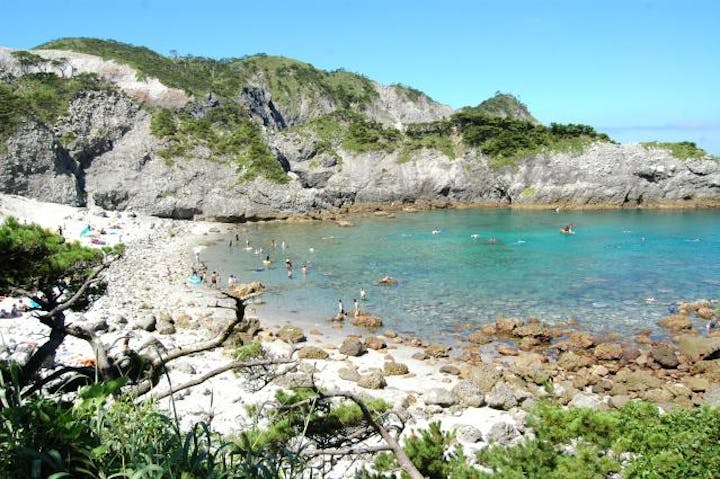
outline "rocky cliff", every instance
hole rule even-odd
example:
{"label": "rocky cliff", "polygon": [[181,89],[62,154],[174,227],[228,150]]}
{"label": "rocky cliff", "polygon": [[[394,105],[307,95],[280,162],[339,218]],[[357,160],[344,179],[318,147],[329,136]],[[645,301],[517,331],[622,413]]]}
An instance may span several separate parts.
{"label": "rocky cliff", "polygon": [[[661,204],[720,203],[720,164],[708,155],[689,159],[676,158],[668,148],[616,144],[595,137],[571,153],[544,147],[512,158],[493,157],[472,141],[478,139],[452,122],[453,110],[403,86],[383,86],[345,72],[319,73],[286,62],[267,70],[262,58],[250,66],[233,88],[221,94],[178,89],[118,61],[70,51],[37,50],[24,60],[10,49],[0,49],[0,98],[24,114],[1,108],[0,191],[59,203],[94,204],[110,209],[133,210],[174,218],[209,217],[234,221],[283,217],[365,203],[411,203],[426,200],[589,206],[631,206]],[[69,96],[53,116],[37,105],[38,84]],[[527,132],[541,129],[522,104],[523,123],[506,123],[511,127],[526,125]],[[505,105],[496,116],[512,116],[514,106],[504,97],[488,106]],[[81,74],[84,82],[69,93],[66,83]],[[293,86],[299,97],[292,97],[278,86]],[[261,174],[270,167],[275,174]],[[308,87],[302,81],[318,81]],[[292,75],[292,84],[282,75]],[[262,156],[264,163],[252,162]]]}

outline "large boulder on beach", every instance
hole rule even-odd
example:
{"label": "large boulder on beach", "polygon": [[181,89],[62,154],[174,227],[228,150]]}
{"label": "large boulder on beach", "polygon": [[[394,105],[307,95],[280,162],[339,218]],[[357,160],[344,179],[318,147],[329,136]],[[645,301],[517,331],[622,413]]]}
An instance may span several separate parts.
{"label": "large boulder on beach", "polygon": [[433,343],[428,345],[424,347],[425,352],[431,357],[437,358],[448,357],[451,347],[447,345],[437,343]]}
{"label": "large boulder on beach", "polygon": [[278,338],[285,342],[290,344],[294,344],[306,341],[306,338],[301,328],[289,325],[285,325],[279,330],[277,334]]}
{"label": "large boulder on beach", "polygon": [[454,430],[457,440],[463,442],[474,444],[480,442],[483,438],[482,432],[476,427],[472,425],[466,424],[462,424],[456,426]]}
{"label": "large boulder on beach", "polygon": [[703,398],[703,404],[707,405],[707,406],[716,408],[716,407],[720,406],[720,385],[713,385],[704,393]]}
{"label": "large boulder on beach", "polygon": [[174,324],[170,321],[158,321],[156,327],[157,333],[163,335],[171,335],[176,333],[176,329]]}
{"label": "large boulder on beach", "polygon": [[679,364],[679,360],[675,352],[674,348],[667,344],[658,344],[652,351],[652,356],[655,362],[661,366],[666,369],[672,369],[677,368]]}
{"label": "large boulder on beach", "polygon": [[478,407],[482,406],[485,400],[484,398],[484,394],[477,385],[467,380],[461,380],[453,387],[452,391],[453,395],[457,398],[460,405],[464,407]]}
{"label": "large boulder on beach", "polygon": [[660,326],[672,332],[676,332],[687,331],[692,329],[692,323],[691,319],[688,315],[684,314],[675,314],[664,318],[658,322]]}
{"label": "large boulder on beach", "polygon": [[715,358],[720,356],[720,337],[703,337],[686,334],[678,337],[676,341],[680,352],[692,361]]}
{"label": "large boulder on beach", "polygon": [[500,382],[495,385],[490,392],[486,394],[485,399],[488,406],[495,409],[508,410],[519,405],[522,400],[532,397],[528,392],[517,389],[504,382]]}
{"label": "large boulder on beach", "polygon": [[383,375],[381,371],[371,371],[367,373],[362,375],[361,375],[357,382],[358,386],[363,387],[361,388],[376,390],[385,388],[387,384]]}
{"label": "large boulder on beach", "polygon": [[409,373],[409,369],[406,364],[393,361],[389,361],[384,363],[383,370],[384,374],[388,376],[395,375],[404,375]]}
{"label": "large boulder on beach", "polygon": [[711,383],[705,376],[700,375],[698,376],[692,376],[686,379],[685,383],[688,389],[689,389],[693,392],[704,392],[710,388]]}
{"label": "large boulder on beach", "polygon": [[348,356],[356,357],[366,353],[367,351],[364,344],[356,337],[347,337],[343,342],[339,349],[339,352]]}
{"label": "large boulder on beach", "polygon": [[491,443],[502,445],[508,445],[512,443],[516,440],[521,437],[521,434],[515,425],[504,421],[494,423],[487,435],[487,440]]}
{"label": "large boulder on beach", "polygon": [[586,356],[579,355],[572,351],[567,351],[562,353],[561,353],[557,361],[557,365],[561,368],[567,371],[571,372],[576,371],[582,368],[587,367],[592,364],[593,360]]}
{"label": "large boulder on beach", "polygon": [[697,310],[697,316],[702,319],[708,320],[714,317],[715,316],[715,312],[712,308],[708,307],[702,307]]}
{"label": "large boulder on beach", "polygon": [[457,399],[452,392],[445,389],[439,388],[431,388],[423,393],[423,398],[424,402],[428,405],[436,405],[440,406],[444,408],[451,407],[457,403]]}
{"label": "large boulder on beach", "polygon": [[193,319],[191,316],[184,311],[178,311],[173,314],[172,318],[174,323],[177,328],[184,329],[194,329],[198,325],[198,321]]}
{"label": "large boulder on beach", "polygon": [[590,394],[582,392],[578,392],[572,399],[568,404],[568,406],[573,407],[578,407],[587,408],[595,410],[607,410],[608,408],[606,404],[595,394]]}
{"label": "large boulder on beach", "polygon": [[649,389],[658,388],[661,386],[661,381],[654,375],[648,371],[642,370],[633,371],[626,368],[619,370],[615,377],[616,383],[621,381],[624,385],[627,391],[644,391]]}
{"label": "large boulder on beach", "polygon": [[538,384],[542,384],[548,381],[549,377],[550,377],[543,364],[544,356],[534,353],[523,353],[515,358],[515,360],[512,366],[512,371],[525,380]]}
{"label": "large boulder on beach", "polygon": [[145,331],[152,332],[156,330],[156,326],[157,322],[156,317],[152,314],[146,314],[134,320],[134,325],[137,329],[141,329]]}
{"label": "large boulder on beach", "polygon": [[464,377],[473,383],[484,393],[491,391],[494,386],[500,379],[502,375],[502,371],[495,366],[490,364],[480,364],[480,365],[469,367],[464,374]]}
{"label": "large boulder on beach", "polygon": [[378,350],[387,348],[387,344],[383,338],[376,336],[371,336],[364,339],[365,346],[369,349]]}
{"label": "large boulder on beach", "polygon": [[596,359],[601,360],[616,360],[622,358],[623,354],[623,350],[621,345],[616,343],[601,343],[596,346],[593,354]]}
{"label": "large boulder on beach", "polygon": [[324,360],[328,358],[329,354],[323,349],[319,347],[313,346],[305,346],[298,351],[298,358],[303,359],[317,359]]}
{"label": "large boulder on beach", "polygon": [[495,327],[496,333],[500,335],[511,335],[516,327],[522,326],[522,321],[517,318],[513,318],[497,317]]}
{"label": "large boulder on beach", "polygon": [[265,288],[263,284],[259,282],[255,281],[248,283],[244,283],[232,286],[229,290],[229,292],[233,297],[241,299],[250,297],[258,295],[262,293]]}
{"label": "large boulder on beach", "polygon": [[571,349],[578,350],[588,349],[594,346],[596,343],[595,339],[593,338],[591,334],[584,332],[574,332],[569,335],[567,340],[569,345]]}
{"label": "large boulder on beach", "polygon": [[347,366],[339,368],[337,373],[340,378],[347,381],[356,382],[360,379],[360,375],[357,369],[357,367],[349,363]]}

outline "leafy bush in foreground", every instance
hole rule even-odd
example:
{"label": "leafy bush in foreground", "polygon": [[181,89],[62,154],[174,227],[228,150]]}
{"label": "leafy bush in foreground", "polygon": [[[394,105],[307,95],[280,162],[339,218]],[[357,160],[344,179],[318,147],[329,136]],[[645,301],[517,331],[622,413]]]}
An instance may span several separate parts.
{"label": "leafy bush in foreground", "polygon": [[704,407],[661,414],[657,406],[647,403],[631,402],[619,411],[599,412],[586,409],[564,409],[556,405],[542,403],[530,418],[529,424],[535,432],[536,438],[521,444],[508,447],[494,446],[478,453],[479,463],[494,470],[496,474],[479,477],[508,478],[530,477],[566,479],[605,478],[609,473],[621,471],[624,478],[670,479],[715,478],[720,470],[720,410]]}

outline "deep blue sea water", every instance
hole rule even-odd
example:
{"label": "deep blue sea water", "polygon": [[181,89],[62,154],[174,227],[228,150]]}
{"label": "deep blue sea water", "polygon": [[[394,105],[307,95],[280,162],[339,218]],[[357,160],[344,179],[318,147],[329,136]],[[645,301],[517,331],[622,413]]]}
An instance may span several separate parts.
{"label": "deep blue sea water", "polygon": [[[202,252],[211,270],[237,274],[241,281],[259,280],[268,287],[264,303],[258,310],[261,316],[285,319],[305,327],[326,325],[325,320],[337,312],[337,301],[340,297],[348,310],[363,286],[369,295],[362,307],[383,318],[386,327],[402,332],[412,332],[427,340],[454,342],[459,324],[492,322],[497,315],[538,318],[552,324],[572,318],[585,330],[631,334],[645,328],[662,335],[656,324],[679,300],[716,299],[720,293],[720,211],[615,211],[588,212],[493,210],[447,210],[396,214],[393,219],[371,216],[352,218],[354,227],[341,227],[334,223],[289,224],[281,223],[238,225],[239,246],[233,234]],[[387,275],[399,280],[396,286],[379,286],[377,280]],[[294,263],[294,277],[289,280],[283,262],[286,257]],[[558,231],[567,223],[575,224],[575,235],[564,235]],[[269,253],[274,262],[267,267],[261,260]],[[308,266],[308,274],[303,276],[299,268],[304,261]],[[243,249],[248,240],[252,250]]]}

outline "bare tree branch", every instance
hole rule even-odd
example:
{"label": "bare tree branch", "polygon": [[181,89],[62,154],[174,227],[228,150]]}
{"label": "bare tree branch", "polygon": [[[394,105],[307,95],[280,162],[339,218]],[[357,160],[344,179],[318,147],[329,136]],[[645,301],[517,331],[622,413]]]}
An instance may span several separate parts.
{"label": "bare tree branch", "polygon": [[87,290],[95,281],[99,276],[101,272],[108,268],[115,261],[121,257],[119,256],[112,256],[109,260],[105,261],[93,269],[75,294],[70,298],[64,301],[48,312],[43,316],[49,316],[51,317],[65,311],[73,306],[85,294]]}
{"label": "bare tree branch", "polygon": [[152,395],[151,397],[156,400],[162,399],[180,391],[203,383],[213,377],[228,371],[236,369],[260,366],[287,364],[295,363],[295,361],[288,359],[268,359],[270,360],[250,361],[233,361],[209,372],[193,380],[176,387],[162,393]]}
{"label": "bare tree branch", "polygon": [[230,322],[226,326],[215,338],[188,346],[172,351],[166,356],[156,362],[166,364],[178,358],[210,350],[222,345],[230,336],[233,332],[236,326],[245,320],[245,305],[244,301],[252,297],[259,296],[262,292],[253,293],[239,298],[229,293],[223,292],[221,293],[236,300],[236,317]]}
{"label": "bare tree branch", "polygon": [[326,391],[328,392],[317,391],[323,397],[340,397],[348,399],[354,402],[360,408],[365,419],[372,427],[379,434],[389,447],[402,469],[409,475],[411,479],[424,479],[422,475],[417,469],[398,442],[389,432],[384,426],[373,418],[363,399],[351,392],[347,391]]}
{"label": "bare tree branch", "polygon": [[390,446],[385,444],[385,445],[368,446],[337,448],[319,449],[302,451],[302,454],[307,457],[314,457],[326,455],[339,456],[344,456],[368,454],[373,454],[378,452],[391,451],[393,450]]}
{"label": "bare tree branch", "polygon": [[115,375],[113,369],[113,365],[108,356],[107,350],[95,333],[88,329],[76,324],[72,324],[65,327],[67,334],[87,341],[90,345],[95,354],[96,365],[105,380],[113,379]]}

